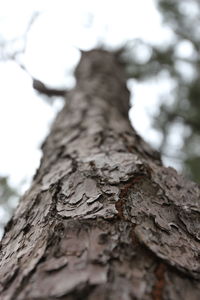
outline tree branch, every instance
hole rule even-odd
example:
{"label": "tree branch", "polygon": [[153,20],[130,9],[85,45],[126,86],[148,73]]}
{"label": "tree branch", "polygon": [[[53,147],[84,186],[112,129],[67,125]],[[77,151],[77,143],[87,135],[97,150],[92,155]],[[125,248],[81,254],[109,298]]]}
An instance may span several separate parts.
{"label": "tree branch", "polygon": [[44,94],[50,97],[55,96],[66,96],[64,95],[68,92],[67,91],[66,89],[55,89],[47,87],[44,83],[39,80],[38,80],[34,78],[33,79],[33,83],[32,85],[34,89],[38,92],[42,94]]}

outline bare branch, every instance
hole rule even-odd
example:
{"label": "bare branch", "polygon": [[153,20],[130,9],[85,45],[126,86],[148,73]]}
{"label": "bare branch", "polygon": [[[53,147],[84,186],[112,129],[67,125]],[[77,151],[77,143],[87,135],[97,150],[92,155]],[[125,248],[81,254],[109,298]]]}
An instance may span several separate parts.
{"label": "bare branch", "polygon": [[66,89],[55,89],[47,87],[44,83],[39,80],[38,80],[34,78],[33,79],[33,88],[38,92],[42,94],[44,94],[50,97],[53,96],[66,96],[64,95],[68,92],[67,91]]}

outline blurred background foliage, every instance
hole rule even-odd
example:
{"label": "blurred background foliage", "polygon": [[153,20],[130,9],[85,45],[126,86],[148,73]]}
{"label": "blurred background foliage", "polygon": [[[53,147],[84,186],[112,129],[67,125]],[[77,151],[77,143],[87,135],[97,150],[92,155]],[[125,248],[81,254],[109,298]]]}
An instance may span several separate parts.
{"label": "blurred background foliage", "polygon": [[[132,78],[140,82],[147,82],[162,77],[172,82],[173,88],[170,93],[163,95],[159,102],[160,106],[159,113],[154,117],[153,126],[160,132],[162,137],[159,149],[164,157],[169,157],[173,160],[178,160],[182,167],[182,169],[187,176],[199,183],[200,181],[200,70],[200,1],[196,0],[155,0],[158,8],[162,16],[164,24],[170,27],[174,37],[167,43],[156,46],[138,39],[127,42],[123,52],[123,58],[126,62],[128,78]],[[7,212],[1,220],[1,225],[6,222],[15,204],[18,197],[18,192],[9,186],[9,182],[7,177],[0,177],[0,216],[2,209]],[[26,38],[22,40],[13,40],[8,46],[1,37],[0,51],[1,49],[1,58],[8,57],[14,59],[18,53],[23,52],[26,46]],[[181,140],[179,149],[173,149],[172,137]],[[37,16],[37,13],[30,21],[29,28]],[[15,44],[20,51],[13,51]],[[148,94],[145,100],[148,101]]]}
{"label": "blurred background foliage", "polygon": [[[160,76],[165,76],[165,78],[173,82],[173,89],[171,93],[163,96],[160,102],[160,108],[159,113],[154,119],[154,127],[162,133],[162,140],[160,144],[160,150],[163,156],[170,156],[171,159],[178,160],[182,165],[183,172],[193,180],[200,183],[200,1],[196,0],[157,0],[157,6],[163,18],[163,22],[171,28],[173,33],[173,39],[167,44],[156,47],[146,43],[141,40],[135,40],[128,43],[125,53],[125,58],[128,63],[127,68],[128,76],[139,81],[148,81]],[[178,151],[171,146],[171,137],[174,132],[178,135],[172,137],[179,140],[181,134],[181,145]],[[141,60],[141,52],[144,53]]]}
{"label": "blurred background foliage", "polygon": [[8,177],[2,176],[0,176],[0,237],[2,234],[2,232],[5,225],[8,221],[13,212],[14,208],[15,208],[19,198],[19,194],[17,190],[11,187]]}

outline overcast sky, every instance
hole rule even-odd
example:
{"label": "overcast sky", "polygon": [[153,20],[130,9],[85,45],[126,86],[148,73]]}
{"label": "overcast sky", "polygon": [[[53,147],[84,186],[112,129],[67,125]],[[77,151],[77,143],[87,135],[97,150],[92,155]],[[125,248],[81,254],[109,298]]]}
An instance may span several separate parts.
{"label": "overcast sky", "polygon": [[[50,1],[0,0],[0,38],[7,41],[20,37],[26,30],[29,21],[34,12],[39,11],[40,15],[33,24],[28,34],[25,55],[20,58],[30,74],[48,84],[55,87],[71,87],[74,83],[72,72],[80,57],[78,49],[91,49],[102,42],[111,48],[118,47],[128,40],[139,38],[152,43],[159,44],[168,41],[172,35],[169,29],[163,27],[161,17],[157,11],[153,0],[117,0],[100,0],[75,0],[71,1],[55,0]],[[39,148],[41,143],[48,132],[50,124],[61,105],[59,101],[50,106],[33,91],[31,77],[25,72],[13,61],[5,61],[0,63],[0,136],[1,140],[0,157],[0,175],[10,175],[10,182],[17,187],[26,178],[28,183],[39,164],[41,154]],[[170,89],[169,82],[164,81],[156,82],[144,86],[131,80],[128,85],[133,92],[133,99],[134,105],[130,115],[136,129],[145,136],[147,140],[153,141],[155,145],[159,143],[159,135],[151,128],[150,120],[147,116],[154,113],[157,109],[158,95]],[[5,51],[12,52],[12,48],[8,45]]]}

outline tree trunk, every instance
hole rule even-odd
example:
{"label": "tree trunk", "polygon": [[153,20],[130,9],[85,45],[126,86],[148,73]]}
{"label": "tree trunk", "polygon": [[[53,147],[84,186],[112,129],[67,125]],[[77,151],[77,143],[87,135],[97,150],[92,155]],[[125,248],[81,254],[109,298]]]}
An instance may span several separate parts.
{"label": "tree trunk", "polygon": [[92,50],[83,54],[75,73],[77,81],[76,87],[67,94],[66,104],[55,120],[50,134],[43,145],[43,156],[40,167],[29,190],[22,199],[12,219],[8,224],[1,246],[0,291],[0,300],[38,300],[61,299],[70,300],[75,299],[102,300],[106,299],[123,300],[136,299],[149,300],[200,299],[200,236],[199,231],[200,225],[200,189],[196,184],[185,180],[171,168],[164,168],[158,156],[133,130],[128,120],[129,93],[127,89],[123,68],[115,54],[100,50]]}

